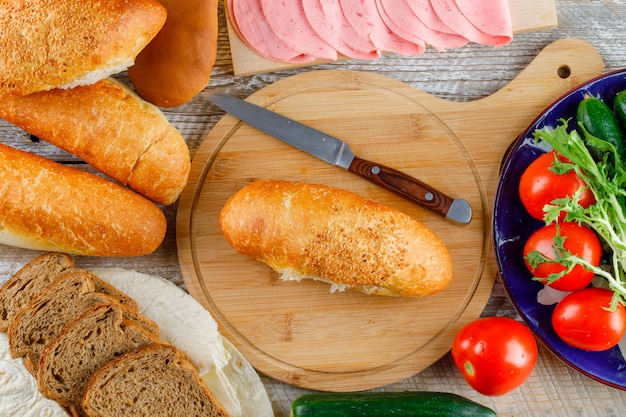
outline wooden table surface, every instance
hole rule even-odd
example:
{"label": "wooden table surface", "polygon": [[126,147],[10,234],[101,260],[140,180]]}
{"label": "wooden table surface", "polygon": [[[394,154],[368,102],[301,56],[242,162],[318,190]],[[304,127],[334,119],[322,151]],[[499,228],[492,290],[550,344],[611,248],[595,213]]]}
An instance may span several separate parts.
{"label": "wooden table surface", "polygon": [[[297,73],[314,69],[348,69],[382,74],[438,97],[453,101],[469,101],[486,97],[502,88],[526,67],[545,45],[562,38],[581,38],[592,44],[602,55],[606,72],[626,67],[626,3],[621,0],[610,1],[592,0],[556,0],[559,28],[516,35],[512,43],[502,48],[473,45],[444,53],[428,50],[424,55],[412,58],[388,55],[374,61],[347,61],[305,68],[241,77],[234,76],[223,9],[220,4],[220,29],[217,61],[208,88],[226,92],[243,98],[276,81]],[[392,390],[438,390],[457,393],[491,407],[501,416],[626,416],[626,392],[608,387],[570,369],[546,349],[540,346],[540,358],[532,375],[523,386],[501,397],[489,397],[478,394],[467,385],[453,364],[449,354],[419,374],[384,388]],[[164,209],[169,222],[168,234],[161,247],[154,253],[144,257],[119,259],[78,257],[76,262],[83,267],[122,267],[162,276],[185,288],[178,262],[176,242],[176,205]],[[187,141],[193,156],[205,136],[224,114],[199,96],[187,104],[178,108],[164,110],[168,118],[181,132]],[[0,141],[62,162],[80,164],[76,158],[30,136],[0,120]],[[291,400],[308,391],[262,376],[277,417],[288,416]],[[0,284],[38,253],[0,245]],[[482,314],[486,316],[498,315],[519,318],[497,279],[490,299]],[[122,73],[120,79],[127,80]]]}

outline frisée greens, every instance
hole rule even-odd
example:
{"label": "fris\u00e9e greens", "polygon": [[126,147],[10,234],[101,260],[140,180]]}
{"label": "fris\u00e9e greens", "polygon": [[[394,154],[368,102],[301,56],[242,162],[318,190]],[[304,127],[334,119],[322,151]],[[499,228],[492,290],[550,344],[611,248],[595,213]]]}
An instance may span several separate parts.
{"label": "fris\u00e9e greens", "polygon": [[[568,120],[560,119],[556,128],[548,127],[538,129],[533,133],[535,140],[546,142],[559,154],[566,158],[569,162],[564,162],[556,158],[553,167],[556,173],[566,173],[573,169],[587,185],[594,195],[597,203],[585,208],[578,203],[584,187],[572,196],[557,199],[544,207],[546,225],[557,221],[565,213],[564,221],[570,221],[586,225],[596,232],[602,241],[609,256],[607,267],[590,265],[582,259],[569,253],[563,246],[563,239],[555,239],[555,259],[551,260],[534,250],[527,258],[528,262],[535,265],[541,262],[557,262],[565,266],[566,270],[548,277],[554,281],[571,270],[577,264],[582,265],[597,275],[606,279],[613,294],[611,309],[615,309],[618,303],[626,304],[626,171],[621,158],[613,144],[592,135],[579,123],[579,129],[568,129]],[[592,156],[591,148],[597,156],[597,150],[601,151],[600,158]]]}

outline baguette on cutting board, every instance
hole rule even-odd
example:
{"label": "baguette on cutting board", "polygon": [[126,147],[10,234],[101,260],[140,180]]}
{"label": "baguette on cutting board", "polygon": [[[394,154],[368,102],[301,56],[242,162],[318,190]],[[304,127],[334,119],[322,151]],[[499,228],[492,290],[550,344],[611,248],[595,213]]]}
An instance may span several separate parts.
{"label": "baguette on cutting board", "polygon": [[155,202],[168,205],[176,201],[187,182],[190,166],[190,156],[188,147],[183,137],[169,122],[158,108],[140,98],[126,86],[110,77],[88,86],[79,86],[72,89],[56,89],[24,96],[4,97],[0,109],[0,117],[29,132],[75,155],[115,180]]}
{"label": "baguette on cutting board", "polygon": [[335,187],[274,180],[255,181],[235,193],[222,208],[219,220],[220,227],[227,241],[235,250],[267,264],[286,280],[315,279],[333,284],[333,289],[353,288],[366,293],[391,296],[426,296],[442,290],[450,283],[452,272],[451,260],[445,245],[434,232],[418,221],[399,211],[356,194]]}
{"label": "baguette on cutting board", "polygon": [[69,253],[88,256],[115,256],[122,257],[139,256],[153,252],[164,240],[167,224],[163,212],[152,202],[136,193],[95,175],[51,161],[45,158],[0,144],[0,233],[0,243],[35,250]]}
{"label": "baguette on cutting board", "polygon": [[111,0],[89,1],[61,0],[0,1],[0,25],[2,29],[0,39],[0,95],[23,95],[60,87],[69,88],[79,85],[89,84],[126,69],[132,65],[137,55],[161,29],[166,19],[167,11],[157,0]]}

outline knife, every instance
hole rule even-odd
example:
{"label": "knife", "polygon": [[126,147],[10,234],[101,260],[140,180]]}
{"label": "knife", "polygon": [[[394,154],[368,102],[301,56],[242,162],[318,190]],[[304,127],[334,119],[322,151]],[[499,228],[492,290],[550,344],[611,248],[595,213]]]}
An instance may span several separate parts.
{"label": "knife", "polygon": [[437,213],[452,221],[462,224],[468,224],[472,217],[472,210],[468,202],[464,199],[453,199],[419,180],[392,168],[373,162],[355,156],[347,143],[343,141],[274,112],[246,101],[225,94],[213,92],[204,92],[203,96],[217,106],[244,122],[260,130],[330,164],[341,167],[367,180]]}

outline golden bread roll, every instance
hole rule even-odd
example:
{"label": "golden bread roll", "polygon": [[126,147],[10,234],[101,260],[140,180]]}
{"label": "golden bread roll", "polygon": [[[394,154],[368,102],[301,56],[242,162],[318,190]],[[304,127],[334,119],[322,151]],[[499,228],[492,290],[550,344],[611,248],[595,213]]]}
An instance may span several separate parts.
{"label": "golden bread roll", "polygon": [[184,104],[196,95],[208,84],[217,53],[218,17],[218,0],[160,0],[169,15],[162,29],[137,57],[135,65],[130,68],[128,72],[131,80],[140,96],[159,107],[174,107]]}
{"label": "golden bread roll", "polygon": [[42,157],[18,150],[5,145],[0,146],[0,243],[35,250],[61,252],[91,256],[138,256],[153,252],[163,241],[167,226],[164,214],[155,204],[141,196],[112,182],[86,172],[57,163]]}
{"label": "golden bread roll", "polygon": [[190,156],[188,147],[181,134],[169,122],[158,108],[140,98],[123,84],[111,78],[89,85],[76,87],[72,89],[55,89],[24,96],[8,96],[3,98],[0,108],[0,117],[29,132],[75,155],[115,180],[158,203],[168,205],[176,201],[187,182],[190,166]]}
{"label": "golden bread roll", "polygon": [[64,0],[21,0],[0,2],[0,95],[24,95],[60,87],[73,87],[77,85],[90,84],[126,69],[132,65],[136,56],[158,32],[164,24],[167,12],[157,0],[110,0],[88,1]]}
{"label": "golden bread roll", "polygon": [[426,226],[409,216],[389,206],[375,202],[359,195],[335,187],[273,180],[265,180],[252,183],[234,194],[223,207],[220,214],[219,225],[229,244],[237,251],[265,263],[280,274],[283,279],[313,278],[330,283],[341,289],[345,287],[356,289],[366,293],[393,296],[426,296],[442,290],[451,281],[452,269],[450,256],[443,242]]}

